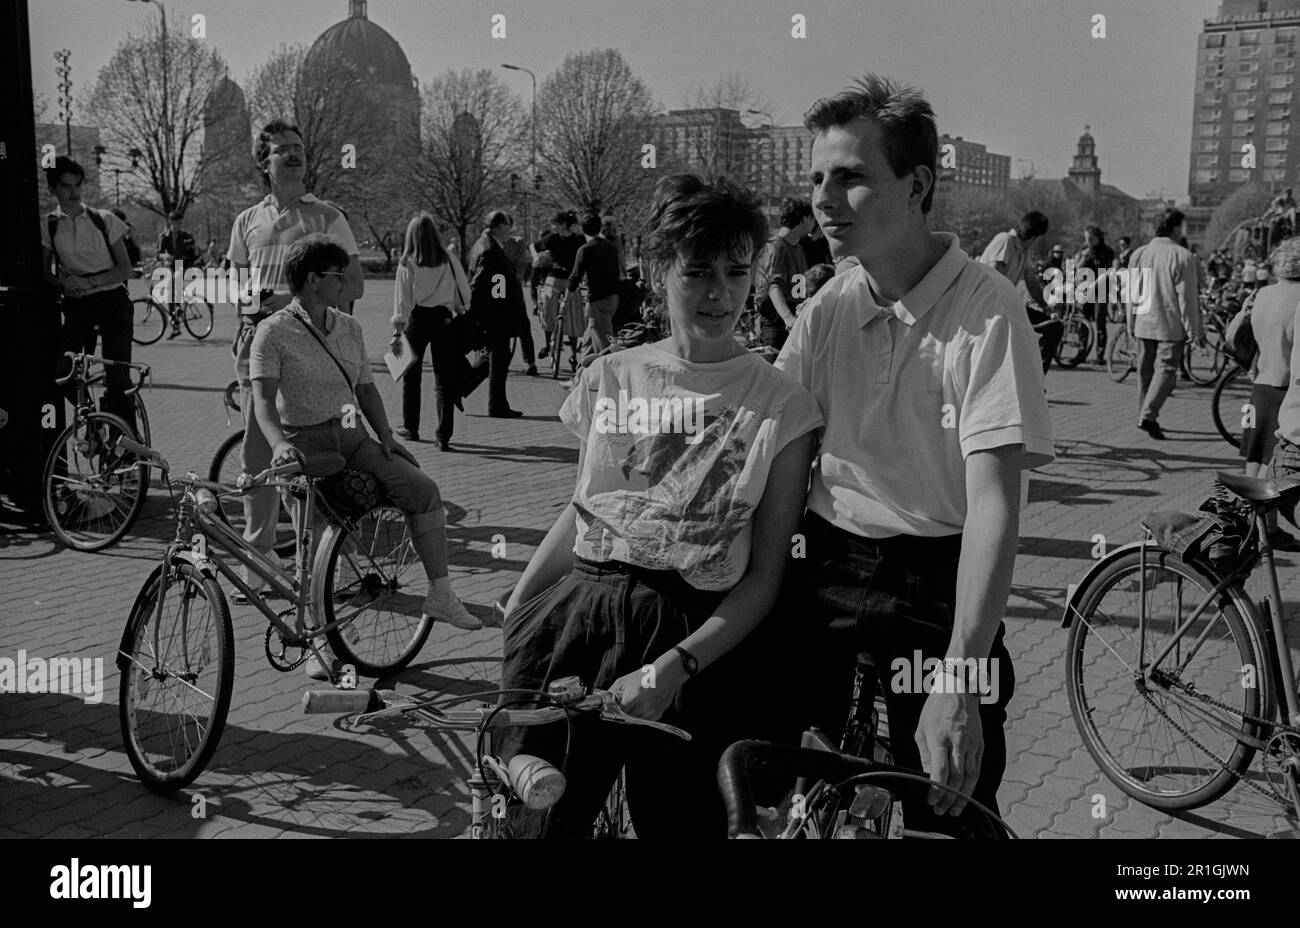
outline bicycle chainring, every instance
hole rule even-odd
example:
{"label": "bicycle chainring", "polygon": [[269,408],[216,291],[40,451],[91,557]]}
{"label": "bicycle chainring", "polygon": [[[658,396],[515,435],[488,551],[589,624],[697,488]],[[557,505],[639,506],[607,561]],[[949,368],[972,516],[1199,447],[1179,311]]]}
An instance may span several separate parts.
{"label": "bicycle chainring", "polygon": [[[290,640],[274,626],[268,624],[265,637],[265,654],[271,666],[279,672],[290,672],[305,663],[312,653],[305,643],[296,643]],[[294,610],[289,609],[278,614],[278,618],[282,620],[293,618]],[[275,653],[272,644],[273,637],[279,639],[279,654]]]}
{"label": "bicycle chainring", "polygon": [[1290,804],[1292,800],[1289,794],[1287,781],[1290,775],[1289,771],[1293,765],[1300,765],[1300,735],[1281,730],[1272,736],[1267,743],[1261,755],[1261,765],[1266,777],[1267,785],[1277,799],[1284,804]]}

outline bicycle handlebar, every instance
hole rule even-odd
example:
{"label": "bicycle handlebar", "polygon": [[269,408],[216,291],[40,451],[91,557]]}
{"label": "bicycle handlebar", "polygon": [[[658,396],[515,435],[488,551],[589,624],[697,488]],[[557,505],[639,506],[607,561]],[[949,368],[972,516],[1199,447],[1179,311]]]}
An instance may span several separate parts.
{"label": "bicycle handlebar", "polygon": [[113,366],[125,366],[137,372],[137,381],[130,387],[124,391],[124,395],[129,396],[136,394],[144,385],[151,372],[149,365],[134,362],[118,361],[83,353],[64,352],[63,356],[71,361],[71,367],[68,374],[62,377],[56,377],[54,381],[56,385],[66,384],[81,372],[82,378],[89,379],[85,373],[91,363],[98,363],[106,367]]}

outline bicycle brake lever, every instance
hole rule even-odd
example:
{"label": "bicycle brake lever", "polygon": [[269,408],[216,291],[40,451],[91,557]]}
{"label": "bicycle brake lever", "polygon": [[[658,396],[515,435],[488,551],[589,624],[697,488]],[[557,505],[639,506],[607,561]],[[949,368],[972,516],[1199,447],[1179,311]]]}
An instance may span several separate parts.
{"label": "bicycle brake lever", "polygon": [[680,728],[660,722],[632,716],[626,713],[613,694],[605,692],[601,694],[602,703],[601,718],[606,721],[617,723],[647,727],[673,735],[687,741],[693,740],[691,734]]}

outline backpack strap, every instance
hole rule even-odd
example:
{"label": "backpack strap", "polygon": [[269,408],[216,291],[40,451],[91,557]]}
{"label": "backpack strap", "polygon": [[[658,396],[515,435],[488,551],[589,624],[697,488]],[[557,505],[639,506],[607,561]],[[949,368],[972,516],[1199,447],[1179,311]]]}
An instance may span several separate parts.
{"label": "backpack strap", "polygon": [[[110,258],[111,263],[113,260],[113,253],[106,222],[100,212],[90,207],[84,207],[86,214],[102,236]],[[55,256],[56,261],[62,264],[55,243],[55,239],[59,218],[58,214],[52,213],[47,215],[47,228],[51,249]]]}

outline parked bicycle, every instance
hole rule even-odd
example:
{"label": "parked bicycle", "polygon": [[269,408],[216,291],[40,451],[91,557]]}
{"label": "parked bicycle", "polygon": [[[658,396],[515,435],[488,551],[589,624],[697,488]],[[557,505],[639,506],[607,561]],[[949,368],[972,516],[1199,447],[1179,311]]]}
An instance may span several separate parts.
{"label": "parked bicycle", "polygon": [[[47,454],[43,475],[42,507],[46,519],[57,538],[68,547],[87,552],[101,550],[120,540],[136,521],[145,503],[149,482],[148,471],[131,448],[146,446],[150,432],[148,417],[139,392],[151,372],[147,365],[109,360],[94,355],[66,353],[72,369],[55,384],[75,383],[74,419],[61,431]],[[125,367],[134,372],[137,380],[126,392],[135,404],[136,430],[119,416],[98,410],[94,390],[103,383],[107,366]]]}
{"label": "parked bicycle", "polygon": [[[577,677],[565,677],[552,682],[546,692],[529,690],[496,690],[466,695],[449,695],[430,700],[414,700],[391,691],[334,689],[308,691],[302,700],[305,713],[359,713],[346,726],[351,730],[363,730],[384,724],[417,725],[436,731],[465,732],[475,734],[474,767],[467,785],[472,802],[470,836],[475,839],[513,838],[511,806],[523,806],[536,812],[546,811],[560,799],[566,787],[563,771],[567,756],[558,768],[536,756],[520,754],[505,762],[493,753],[492,738],[503,729],[567,722],[571,731],[574,716],[593,715],[607,722],[648,728],[689,740],[688,732],[670,725],[627,715],[613,694],[602,690],[588,692]],[[628,838],[632,826],[626,814],[624,781],[620,775],[593,827],[592,838]],[[500,700],[497,704],[468,708],[453,708],[467,702]],[[541,702],[541,708],[519,708]]]}
{"label": "parked bicycle", "polygon": [[[1218,481],[1250,510],[1249,526],[1232,555],[1212,561],[1206,535],[1192,515],[1154,513],[1141,522],[1147,537],[1115,549],[1091,567],[1068,598],[1063,625],[1070,629],[1067,647],[1067,688],[1072,714],[1087,749],[1107,777],[1125,793],[1154,808],[1174,811],[1194,809],[1219,798],[1238,781],[1289,806],[1300,816],[1300,700],[1266,519],[1272,510],[1292,507],[1300,496],[1300,480],[1268,481],[1220,471]],[[1262,564],[1267,596],[1257,605],[1245,588],[1247,578]],[[1265,786],[1246,776],[1255,754],[1261,755]],[[1155,535],[1187,536],[1197,540],[1173,550]]]}
{"label": "parked bicycle", "polygon": [[1231,361],[1217,381],[1211,402],[1211,413],[1216,429],[1223,439],[1235,448],[1240,448],[1244,429],[1243,423],[1251,415],[1250,400],[1252,389],[1251,371]]}
{"label": "parked bicycle", "polygon": [[[146,448],[148,463],[162,469],[166,486],[181,493],[176,509],[176,534],[136,597],[123,632],[116,663],[120,671],[120,723],[127,756],[143,783],[158,792],[174,791],[191,783],[211,760],[224,727],[233,688],[234,634],[220,577],[237,587],[268,620],[264,648],[267,661],[278,671],[289,672],[315,655],[338,682],[360,675],[381,676],[403,669],[422,648],[433,622],[422,615],[426,580],[401,512],[384,501],[347,499],[335,495],[343,482],[298,476],[298,463],[269,469],[235,487],[202,480],[192,473],[171,482],[164,462]],[[292,575],[256,551],[218,515],[221,499],[262,486],[287,490],[295,504],[295,561]],[[254,588],[264,583],[288,606],[277,610]],[[326,639],[339,660],[327,662],[320,646]],[[260,579],[248,583],[237,568],[241,564]],[[324,526],[313,545],[318,512],[324,516]]]}
{"label": "parked bicycle", "polygon": [[[182,324],[192,337],[201,340],[211,334],[214,326],[214,310],[212,304],[204,298],[203,281],[196,280],[182,287],[182,300],[170,304],[154,299],[151,291],[132,300],[133,316],[133,340],[136,344],[145,345],[156,343],[167,331],[169,323],[175,332]],[[171,267],[170,262],[159,260],[147,274],[146,280],[152,280],[155,272],[160,268],[166,270]]]}

